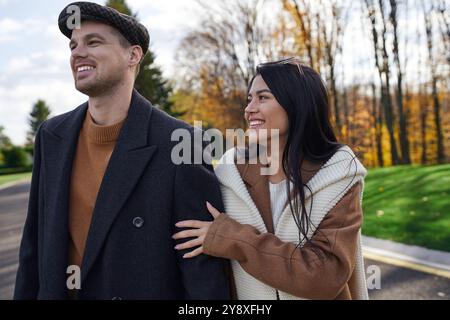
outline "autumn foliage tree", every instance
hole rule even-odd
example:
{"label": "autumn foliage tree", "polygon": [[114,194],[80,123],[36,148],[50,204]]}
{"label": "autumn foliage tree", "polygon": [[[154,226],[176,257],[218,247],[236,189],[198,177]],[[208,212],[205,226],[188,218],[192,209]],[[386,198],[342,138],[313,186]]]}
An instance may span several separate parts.
{"label": "autumn foliage tree", "polygon": [[[448,2],[440,0],[417,0],[411,1],[385,0],[331,1],[319,0],[232,0],[215,6],[201,0],[200,23],[188,32],[181,41],[177,55],[178,72],[174,97],[175,107],[185,110],[184,119],[188,121],[203,120],[205,127],[215,127],[221,129],[245,127],[243,120],[247,86],[259,62],[296,56],[319,72],[327,84],[332,122],[340,140],[354,149],[367,166],[387,166],[401,164],[426,164],[447,162],[450,149],[449,91],[450,57],[448,49],[450,45],[450,23]],[[354,56],[345,39],[349,30],[360,34],[362,57]]]}

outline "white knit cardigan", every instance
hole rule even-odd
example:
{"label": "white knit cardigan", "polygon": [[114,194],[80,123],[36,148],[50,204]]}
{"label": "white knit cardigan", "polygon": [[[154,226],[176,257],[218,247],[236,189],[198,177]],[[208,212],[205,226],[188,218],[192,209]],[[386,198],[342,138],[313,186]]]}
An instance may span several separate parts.
{"label": "white knit cardigan", "polygon": [[[313,195],[313,203],[311,217],[314,226],[318,226],[324,217],[339,201],[353,185],[359,182],[364,186],[365,169],[348,146],[342,146],[313,177],[308,183]],[[226,213],[232,218],[240,223],[252,225],[262,233],[267,232],[264,222],[239,173],[235,164],[235,149],[233,148],[225,153],[216,166],[215,172],[221,184],[221,189]],[[277,290],[256,279],[245,271],[236,260],[231,261],[238,299],[243,300],[249,299],[264,300],[277,299]],[[274,228],[275,235],[282,241],[298,244],[298,230],[291,213],[290,206],[287,206],[281,215],[278,223]],[[355,277],[357,277],[356,286],[352,288],[352,299],[368,300],[368,293],[366,283],[364,264],[361,247],[361,236],[359,231],[356,255]],[[279,299],[303,299],[278,290]],[[311,202],[311,194],[306,189],[306,208],[310,208]],[[312,236],[315,230],[313,226],[309,231],[308,238]]]}

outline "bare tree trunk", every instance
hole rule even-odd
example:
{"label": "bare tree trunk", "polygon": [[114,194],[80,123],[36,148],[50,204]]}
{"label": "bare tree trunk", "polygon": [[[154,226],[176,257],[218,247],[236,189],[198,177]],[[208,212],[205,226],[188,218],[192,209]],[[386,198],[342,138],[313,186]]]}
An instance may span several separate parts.
{"label": "bare tree trunk", "polygon": [[314,17],[313,15],[313,19],[315,22],[316,32],[316,36],[313,42],[314,43],[315,51],[314,49],[315,54],[314,55],[316,63],[316,68],[315,66],[316,71],[320,74],[322,69],[323,55],[323,49],[322,47],[324,40],[320,38],[324,35],[322,34],[321,30],[324,30],[326,27],[324,23],[322,23],[321,19],[321,15],[317,12]]}
{"label": "bare tree trunk", "polygon": [[[331,30],[327,33],[326,23],[321,24],[322,33],[325,49],[325,61],[329,69],[329,80],[332,106],[334,110],[335,119],[335,123],[339,136],[341,136],[342,126],[339,103],[339,98],[336,85],[335,55],[342,52],[341,40],[340,36],[342,31],[342,16],[335,2],[331,3],[331,17],[332,21],[331,26]],[[320,19],[318,15],[317,19]]]}
{"label": "bare tree trunk", "polygon": [[345,134],[345,141],[348,142],[350,137],[350,113],[348,103],[348,89],[346,88],[344,88],[343,97],[343,101],[344,113],[345,129],[346,127]]}
{"label": "bare tree trunk", "polygon": [[[351,110],[353,119],[356,119],[357,107],[356,109],[358,97],[357,93],[358,89],[358,87],[357,86],[353,86],[351,92],[351,104],[352,108]],[[356,144],[356,130],[355,121],[354,121],[351,123],[352,133],[350,136],[350,140],[351,146],[355,146]]]}
{"label": "bare tree trunk", "polygon": [[323,38],[325,43],[326,61],[329,68],[329,78],[331,103],[330,104],[333,108],[334,113],[335,117],[335,123],[339,137],[341,134],[341,128],[342,128],[340,116],[339,111],[338,96],[336,87],[335,64],[334,59],[334,55],[331,43],[332,39],[329,39],[324,26],[322,30]]}
{"label": "bare tree trunk", "polygon": [[423,164],[427,164],[427,148],[426,133],[427,109],[427,105],[426,100],[424,104],[424,100],[425,100],[423,96],[425,93],[421,90],[420,94],[419,92],[420,98],[420,111],[421,131],[421,146],[422,144],[421,163]]}
{"label": "bare tree trunk", "polygon": [[[308,11],[304,0],[300,0],[303,5],[303,8],[300,8],[300,2],[297,0],[292,0],[292,5],[293,3],[296,13],[297,17],[300,23],[300,27],[303,35],[305,39],[305,43],[304,43],[309,61],[311,67],[315,68],[315,60],[313,56],[313,48],[311,30],[311,20],[309,16],[305,11]],[[282,0],[285,2],[287,0]]]}
{"label": "bare tree trunk", "polygon": [[443,1],[438,4],[437,12],[439,17],[441,21],[439,24],[439,27],[441,34],[444,46],[446,53],[446,60],[449,65],[450,63],[450,18],[448,15],[448,10],[450,10],[446,7],[449,5],[445,3],[446,0]]}
{"label": "bare tree trunk", "polygon": [[333,104],[335,116],[335,120],[336,126],[338,132],[338,136],[341,136],[342,126],[340,118],[339,107],[339,103],[337,91],[336,86],[335,69],[333,65],[330,69],[330,87],[333,100],[332,102]]}
{"label": "bare tree trunk", "polygon": [[[384,116],[389,135],[391,150],[391,159],[393,166],[399,163],[398,153],[397,148],[393,124],[394,122],[394,118],[392,108],[392,103],[390,95],[389,66],[388,56],[386,46],[386,25],[383,10],[383,0],[379,0],[380,10],[382,18],[382,23],[383,29],[381,35],[382,44],[380,48],[378,40],[377,22],[374,2],[370,0],[364,0],[368,11],[368,17],[371,23],[371,28],[374,47],[375,62],[380,80],[381,90],[381,101],[384,111]],[[382,65],[380,62],[379,56],[380,52],[382,57]]]}
{"label": "bare tree trunk", "polygon": [[[422,68],[417,68],[418,97],[419,107],[420,134],[421,156],[420,160],[422,164],[426,165],[428,161],[427,156],[427,140],[426,136],[427,132],[428,99],[426,93],[425,82],[422,75]],[[416,31],[416,39],[417,43],[422,43],[422,34],[419,28]],[[423,55],[419,52],[419,58],[418,65],[423,65]]]}
{"label": "bare tree trunk", "polygon": [[[435,128],[437,139],[437,159],[438,163],[445,163],[445,153],[443,143],[443,136],[441,127],[440,106],[438,94],[437,89],[437,84],[438,78],[436,73],[436,69],[435,62],[433,58],[433,43],[432,24],[430,18],[432,10],[424,10],[425,24],[426,35],[427,39],[428,55],[431,72],[432,95],[433,103],[434,116]],[[425,5],[422,1],[424,9],[425,9]]]}
{"label": "bare tree trunk", "polygon": [[383,27],[381,35],[383,64],[382,65],[383,73],[385,78],[384,97],[384,113],[386,121],[387,129],[388,129],[391,147],[391,152],[392,164],[396,165],[400,163],[397,149],[397,145],[395,137],[394,126],[394,117],[392,105],[390,85],[390,78],[389,57],[387,52],[386,41],[386,35],[387,31],[386,22],[384,16],[384,0],[379,0],[380,11],[382,19],[382,25]]}
{"label": "bare tree trunk", "polygon": [[397,70],[397,88],[396,92],[398,115],[399,115],[400,133],[399,131],[402,159],[402,164],[411,164],[409,145],[409,141],[407,131],[407,123],[406,118],[404,113],[403,100],[402,75],[402,71],[400,62],[398,41],[397,22],[397,0],[390,0],[391,11],[390,14],[390,21],[393,27],[393,32],[394,38],[393,45],[394,59],[396,64]]}
{"label": "bare tree trunk", "polygon": [[375,132],[376,150],[378,164],[380,167],[384,167],[384,162],[382,148],[382,119],[381,108],[379,108],[377,104],[376,91],[376,87],[374,83],[371,84],[372,94],[372,115],[374,123],[375,128]]}
{"label": "bare tree trunk", "polygon": [[434,112],[434,117],[435,127],[437,138],[437,153],[438,163],[445,163],[445,154],[443,144],[443,136],[441,127],[440,106],[437,90],[437,77],[433,76],[432,83],[433,108]]}

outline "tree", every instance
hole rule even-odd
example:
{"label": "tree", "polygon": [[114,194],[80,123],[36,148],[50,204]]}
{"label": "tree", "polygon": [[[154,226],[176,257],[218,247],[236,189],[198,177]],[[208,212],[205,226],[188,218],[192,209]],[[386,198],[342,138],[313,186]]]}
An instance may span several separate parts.
{"label": "tree", "polygon": [[25,150],[24,148],[17,146],[12,146],[8,148],[1,151],[3,155],[6,167],[11,168],[25,168],[29,166],[30,164],[30,160],[29,156]]}
{"label": "tree", "polygon": [[[155,54],[149,49],[145,55],[140,65],[140,70],[137,78],[135,82],[135,89],[157,107],[175,117],[180,117],[183,113],[175,110],[171,97],[173,89],[164,78],[160,67],[155,64]],[[107,0],[106,5],[113,8],[122,13],[133,16],[137,19],[137,14],[132,12],[131,8],[127,4],[125,0]]]}
{"label": "tree", "polygon": [[445,50],[446,54],[446,60],[449,65],[450,63],[450,17],[449,13],[448,4],[445,3],[446,0],[441,0],[438,4],[436,9],[440,23],[439,21],[439,27]]}
{"label": "tree", "polygon": [[390,5],[391,9],[389,17],[391,24],[393,27],[393,48],[394,58],[397,70],[397,88],[396,93],[398,114],[399,118],[400,128],[399,134],[402,158],[402,164],[409,164],[411,163],[409,147],[409,143],[407,131],[407,124],[406,117],[404,113],[403,92],[403,79],[402,77],[403,71],[401,67],[399,51],[398,38],[398,17],[397,10],[398,0],[390,0]]}
{"label": "tree", "polygon": [[320,65],[317,61],[316,56],[314,53],[314,43],[312,28],[313,30],[313,24],[312,22],[313,18],[311,14],[312,12],[310,2],[303,0],[282,0],[283,7],[291,16],[294,20],[296,27],[293,31],[294,39],[297,45],[297,49],[301,56],[302,56],[306,59],[308,64],[314,69],[320,71]]}
{"label": "tree", "polygon": [[153,52],[149,50],[141,63],[141,68],[135,83],[135,87],[139,92],[156,106],[171,115],[178,118],[182,116],[185,113],[176,109],[171,98],[174,90],[167,80],[164,79],[161,69],[155,65],[155,56]]}
{"label": "tree", "polygon": [[443,142],[443,135],[441,125],[441,114],[440,116],[441,108],[438,93],[437,86],[438,78],[435,57],[434,59],[433,52],[433,31],[431,17],[433,7],[427,10],[423,1],[422,2],[424,13],[425,27],[427,43],[429,63],[430,66],[432,91],[433,105],[435,128],[437,139],[437,159],[438,163],[445,163],[445,159],[446,159]]}
{"label": "tree", "polygon": [[[242,117],[247,85],[257,63],[295,55],[319,71],[328,84],[330,114],[337,129],[341,127],[339,140],[351,146],[367,166],[389,166],[403,163],[428,164],[437,162],[439,132],[441,132],[444,156],[450,154],[450,118],[446,116],[450,111],[448,84],[450,35],[447,0],[435,0],[431,1],[367,0],[357,2],[363,11],[355,12],[355,2],[331,0],[278,0],[278,11],[274,10],[274,1],[252,0],[230,0],[214,7],[205,0],[197,0],[204,11],[199,12],[200,23],[186,34],[177,51],[177,74],[174,99],[176,107],[186,110],[185,121],[204,120],[204,127],[213,126],[219,129],[243,127]],[[361,30],[366,32],[368,44],[359,42],[357,22],[353,16],[360,12]],[[429,12],[429,34],[427,38],[422,11]],[[270,12],[271,20],[265,19],[265,12]],[[415,31],[420,38],[415,40],[411,36]],[[421,1],[425,3],[427,10],[421,10]],[[352,19],[345,19],[351,13]],[[427,47],[429,38],[431,49]],[[411,20],[413,14],[418,16]]]}
{"label": "tree", "polygon": [[381,23],[382,29],[379,33],[377,28],[379,24],[377,17],[376,7],[373,0],[365,0],[365,2],[371,26],[372,37],[374,48],[375,63],[377,68],[381,87],[381,103],[383,107],[384,114],[386,125],[389,135],[391,155],[391,160],[393,165],[399,164],[399,159],[394,129],[394,116],[392,108],[392,102],[390,92],[390,73],[388,52],[386,42],[387,28],[384,11],[384,0],[378,0],[379,7],[379,11],[381,18]]}
{"label": "tree", "polygon": [[376,87],[374,83],[371,84],[372,100],[372,115],[373,121],[375,125],[375,143],[378,166],[383,167],[384,165],[382,139],[382,110],[379,106],[377,102],[376,93]]}
{"label": "tree", "polygon": [[27,135],[27,141],[26,145],[31,147],[34,143],[34,139],[38,129],[41,124],[47,119],[51,112],[50,108],[48,106],[44,100],[38,100],[33,106],[31,111],[29,115],[29,119],[28,120],[30,127],[29,131]]}
{"label": "tree", "polygon": [[109,7],[113,8],[120,12],[125,14],[128,15],[136,17],[137,16],[133,14],[130,7],[127,5],[125,0],[108,0],[105,5]]}
{"label": "tree", "polygon": [[[220,3],[217,7],[212,7],[207,1],[198,1],[205,18],[201,20],[198,27],[192,29],[182,40],[177,51],[176,61],[177,59],[179,85],[176,91],[182,91],[185,97],[192,101],[194,96],[198,102],[195,112],[189,111],[188,118],[192,120],[192,114],[200,115],[200,120],[207,120],[210,125],[222,130],[229,128],[241,128],[245,126],[243,113],[247,98],[246,90],[250,80],[254,74],[257,63],[266,58],[264,53],[269,51],[270,31],[268,27],[261,24],[261,0],[253,0],[241,1],[235,0]],[[192,93],[186,96],[187,91]]]}
{"label": "tree", "polygon": [[303,58],[316,70],[320,73],[321,71],[326,78],[329,85],[329,92],[330,110],[334,110],[334,122],[339,136],[342,135],[341,109],[338,97],[337,81],[336,76],[336,59],[342,52],[342,44],[344,31],[349,7],[341,2],[338,4],[337,0],[330,1],[282,0],[283,9],[289,16],[296,28],[291,30],[291,34],[294,39],[296,46],[294,54]]}
{"label": "tree", "polygon": [[0,126],[0,166],[1,166],[5,165],[5,161],[3,153],[3,149],[4,150],[11,147],[12,145],[10,138],[4,133],[4,127],[2,126]]}
{"label": "tree", "polygon": [[0,150],[2,150],[11,147],[12,145],[10,138],[4,133],[4,127],[2,126],[0,126]]}

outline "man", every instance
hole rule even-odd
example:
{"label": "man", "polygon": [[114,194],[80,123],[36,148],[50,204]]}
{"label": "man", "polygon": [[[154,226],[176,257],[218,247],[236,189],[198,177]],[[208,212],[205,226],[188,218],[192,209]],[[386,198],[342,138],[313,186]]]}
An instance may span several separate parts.
{"label": "man", "polygon": [[[174,248],[176,243],[171,237],[175,230],[175,223],[181,220],[210,218],[205,205],[208,201],[223,209],[218,183],[210,165],[181,164],[176,166],[171,159],[171,135],[174,129],[183,128],[193,133],[193,128],[155,108],[132,88],[141,62],[148,49],[149,37],[146,28],[133,18],[110,8],[87,2],[76,2],[64,8],[59,17],[59,28],[70,40],[71,57],[70,62],[76,89],[90,97],[88,101],[72,111],[50,119],[41,126],[35,140],[35,155],[28,213],[23,235],[14,297],[21,299],[227,299],[229,294],[223,260],[213,259],[205,255],[194,259],[183,259],[184,252],[178,254]],[[81,28],[71,28],[70,22],[73,5],[79,9]],[[81,275],[76,280],[77,270]]]}

